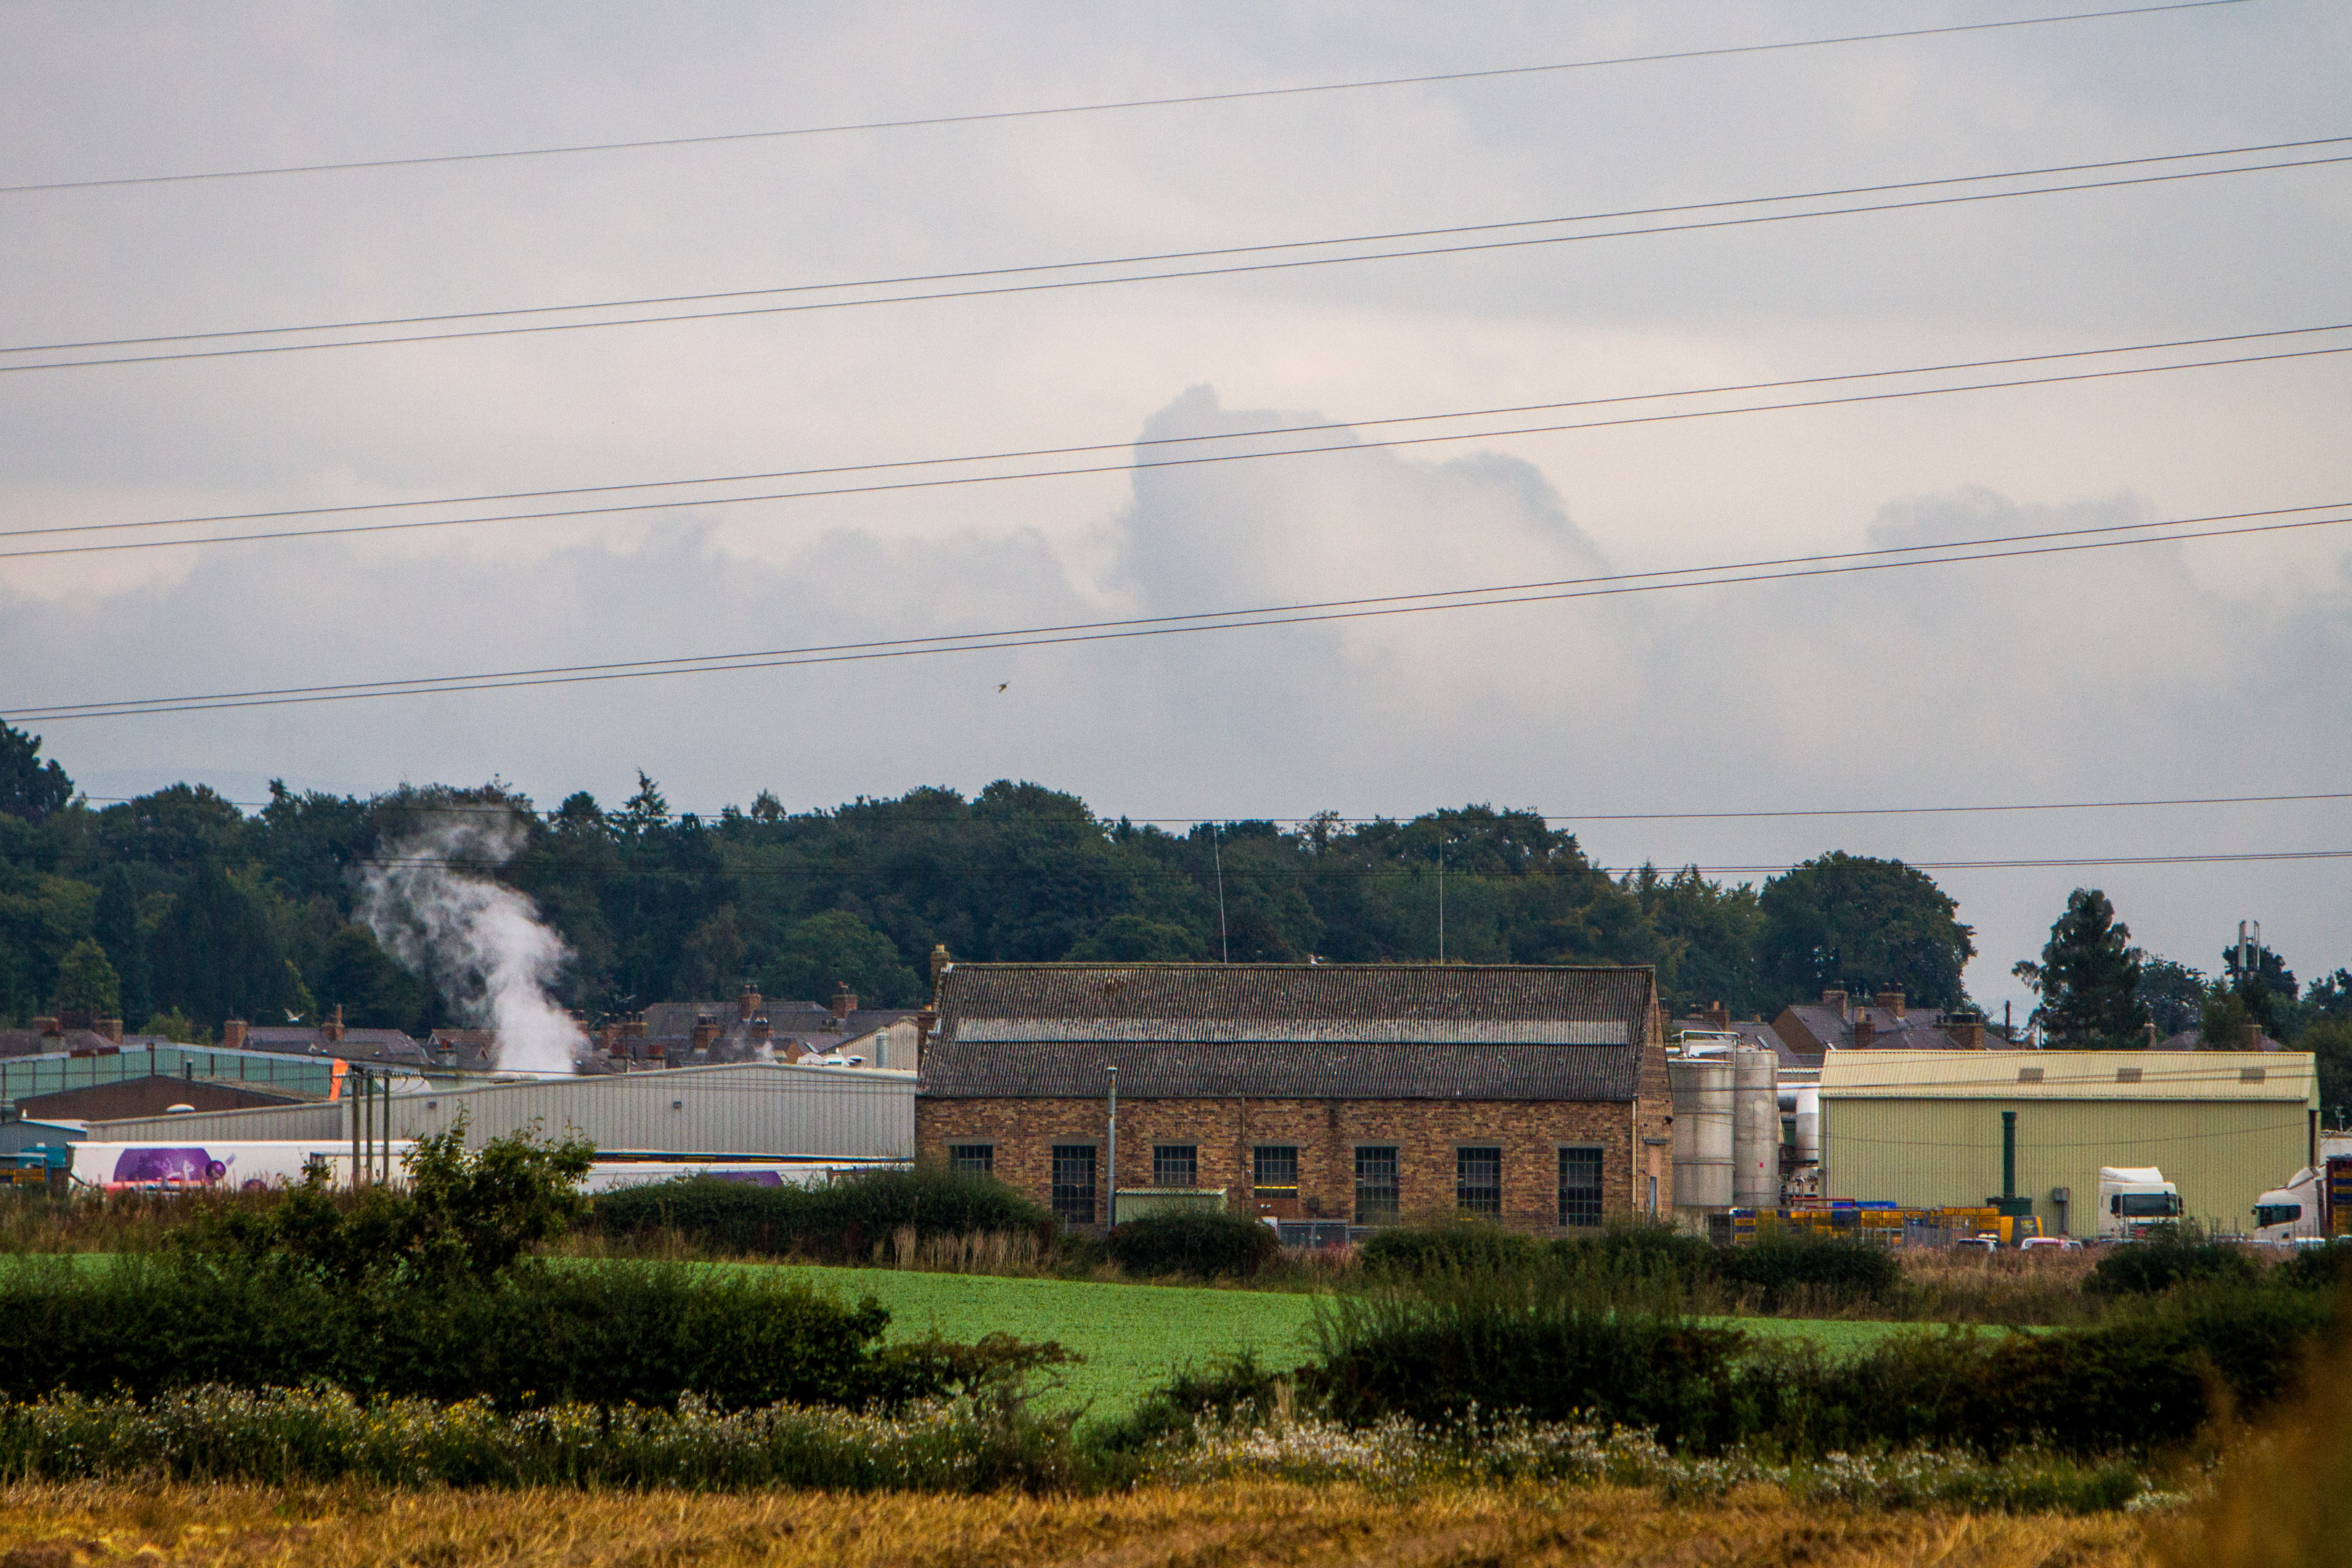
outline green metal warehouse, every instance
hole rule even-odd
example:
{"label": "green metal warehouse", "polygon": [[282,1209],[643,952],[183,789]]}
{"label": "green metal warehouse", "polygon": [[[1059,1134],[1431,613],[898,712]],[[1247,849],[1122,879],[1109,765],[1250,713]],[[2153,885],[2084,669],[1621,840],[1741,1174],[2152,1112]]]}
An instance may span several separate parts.
{"label": "green metal warehouse", "polygon": [[1909,1208],[1979,1204],[2002,1191],[2002,1111],[2016,1111],[2016,1194],[2032,1199],[2045,1233],[2095,1235],[2101,1166],[2157,1166],[2179,1187],[2187,1216],[2226,1232],[2251,1228],[2253,1199],[2315,1162],[2318,1107],[2314,1057],[2305,1052],[1913,1051],[1870,1049],[1826,1052],[1820,1084],[1821,1193],[1836,1198],[1891,1199]]}

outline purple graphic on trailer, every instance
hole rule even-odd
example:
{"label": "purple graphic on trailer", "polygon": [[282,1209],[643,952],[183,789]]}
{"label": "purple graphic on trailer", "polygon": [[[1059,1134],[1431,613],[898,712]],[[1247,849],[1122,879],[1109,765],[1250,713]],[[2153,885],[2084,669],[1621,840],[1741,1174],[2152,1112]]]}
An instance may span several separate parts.
{"label": "purple graphic on trailer", "polygon": [[125,1150],[118,1158],[112,1182],[126,1184],[162,1183],[208,1184],[222,1180],[227,1174],[227,1162],[212,1158],[205,1148],[146,1147]]}

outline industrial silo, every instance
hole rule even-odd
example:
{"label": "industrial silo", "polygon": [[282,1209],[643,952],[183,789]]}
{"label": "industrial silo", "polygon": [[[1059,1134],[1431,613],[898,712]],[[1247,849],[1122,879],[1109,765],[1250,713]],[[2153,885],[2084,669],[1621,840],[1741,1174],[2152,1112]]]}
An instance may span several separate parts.
{"label": "industrial silo", "polygon": [[1768,1049],[1741,1048],[1733,1053],[1732,1201],[1735,1206],[1762,1210],[1777,1209],[1780,1202],[1779,1110],[1776,1054]]}
{"label": "industrial silo", "polygon": [[1700,1215],[1727,1210],[1734,1202],[1734,1067],[1719,1055],[1671,1059],[1668,1066],[1673,1109],[1674,1193],[1675,1207]]}

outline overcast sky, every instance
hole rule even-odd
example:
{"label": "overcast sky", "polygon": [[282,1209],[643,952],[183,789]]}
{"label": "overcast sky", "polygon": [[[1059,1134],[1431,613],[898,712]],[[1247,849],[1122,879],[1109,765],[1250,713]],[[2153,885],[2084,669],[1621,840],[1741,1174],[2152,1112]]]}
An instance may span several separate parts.
{"label": "overcast sky", "polygon": [[[1381,440],[1363,421],[2315,326],[2351,320],[2352,163],[2105,190],[1339,266],[676,323],[0,375],[0,528],[13,530],[762,472],[1097,443],[1086,476],[318,540],[0,560],[0,715],[59,703],[723,652],[1462,588],[2308,506],[2352,498],[2352,355],[1906,400],[1134,471],[1127,464],[1252,444],[1126,445],[1328,421]],[[32,725],[95,797],[198,780],[251,800],[270,778],[339,792],[501,775],[548,804],[582,786],[617,801],[644,767],[681,807],[711,810],[772,787],[793,808],[1017,775],[1139,819],[1403,814],[1478,800],[1565,818],[1603,864],[1780,865],[1834,847],[1926,862],[2352,849],[2352,803],[1759,821],[1581,822],[1579,816],[2294,794],[2352,789],[2352,528],[1270,629],[465,695]],[[14,346],[667,296],[1523,220],[2345,136],[2352,9],[2330,0],[2252,0],[2146,17],[1234,102],[549,158],[0,195],[0,334]],[[2044,15],[2014,4],[1423,5],[36,5],[0,6],[0,185],[722,133],[1517,66]],[[2281,862],[1938,872],[1979,934],[1971,989],[1997,1009],[2074,885],[2103,885],[2147,947],[2208,969],[2245,917],[2307,978],[2352,961],[2352,862]],[[2352,345],[2341,333],[2169,354],[2170,360]],[[1622,416],[1626,407],[1412,430],[1420,434]],[[1759,402],[1728,394],[1651,412]]]}

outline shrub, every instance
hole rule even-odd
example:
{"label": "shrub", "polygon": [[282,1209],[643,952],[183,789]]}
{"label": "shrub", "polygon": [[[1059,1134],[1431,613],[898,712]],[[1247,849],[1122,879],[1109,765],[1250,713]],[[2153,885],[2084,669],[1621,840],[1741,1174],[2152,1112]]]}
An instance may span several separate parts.
{"label": "shrub", "polygon": [[1280,1242],[1272,1228],[1256,1220],[1225,1211],[1163,1213],[1126,1222],[1109,1230],[1106,1244],[1108,1258],[1128,1272],[1147,1276],[1181,1275],[1201,1278],[1252,1275],[1280,1253]]}
{"label": "shrub", "polygon": [[2352,1285],[2352,1238],[2338,1238],[2318,1247],[2298,1248],[2294,1254],[2273,1268],[2268,1277],[2268,1282],[2289,1289],[2323,1289]]}
{"label": "shrub", "polygon": [[1889,1250],[1871,1242],[1842,1238],[1792,1239],[1774,1237],[1747,1246],[1714,1249],[1710,1268],[1716,1279],[1728,1285],[1759,1289],[1765,1310],[1776,1310],[1805,1289],[1837,1300],[1878,1300],[1889,1295],[1901,1282],[1901,1265]]}
{"label": "shrub", "polygon": [[2107,1247],[2083,1286],[2087,1294],[2106,1298],[2155,1295],[2186,1283],[2248,1284],[2255,1280],[2261,1270],[2252,1257],[2238,1245],[2205,1240],[2192,1234]]}
{"label": "shrub", "polygon": [[990,1178],[919,1167],[858,1173],[826,1187],[763,1187],[702,1177],[625,1189],[595,1199],[593,1222],[609,1235],[625,1236],[673,1230],[713,1249],[772,1256],[801,1255],[830,1261],[862,1261],[881,1240],[910,1227],[919,1238],[978,1232],[1029,1231],[1047,1238],[1058,1228],[1051,1214],[1009,1185]]}
{"label": "shrub", "polygon": [[1380,1229],[1360,1246],[1358,1254],[1368,1271],[1394,1278],[1413,1279],[1436,1273],[1507,1272],[1528,1269],[1543,1256],[1543,1247],[1532,1238],[1506,1231],[1485,1221],[1464,1219],[1429,1225],[1395,1226]]}
{"label": "shrub", "polygon": [[1721,1395],[1747,1337],[1734,1331],[1703,1328],[1677,1317],[1612,1311],[1580,1302],[1552,1281],[1522,1277],[1469,1276],[1412,1295],[1395,1294],[1341,1300],[1318,1313],[1320,1363],[1301,1374],[1302,1384],[1332,1415],[1357,1425],[1394,1417],[1435,1424],[1479,1412],[1518,1411],[1536,1420],[1560,1420],[1589,1412],[1611,1421],[1655,1428],[1670,1443],[1721,1429]]}
{"label": "shrub", "polygon": [[1570,1272],[1612,1286],[1642,1286],[1669,1283],[1687,1291],[1711,1276],[1717,1249],[1703,1237],[1667,1224],[1654,1222],[1613,1223],[1597,1235],[1564,1238],[1552,1243],[1552,1255]]}
{"label": "shrub", "polygon": [[483,1397],[502,1410],[578,1402],[672,1407],[689,1392],[728,1410],[777,1403],[853,1405],[931,1397],[1061,1360],[1059,1349],[992,1341],[976,1347],[923,1344],[877,1349],[889,1315],[869,1299],[854,1307],[773,1278],[656,1265],[528,1266],[491,1282],[374,1280],[353,1286],[243,1261],[184,1256],[79,1269],[58,1258],[0,1265],[0,1394],[19,1399],[58,1393],[151,1394],[208,1384],[251,1388],[330,1384],[361,1394],[451,1400]]}

